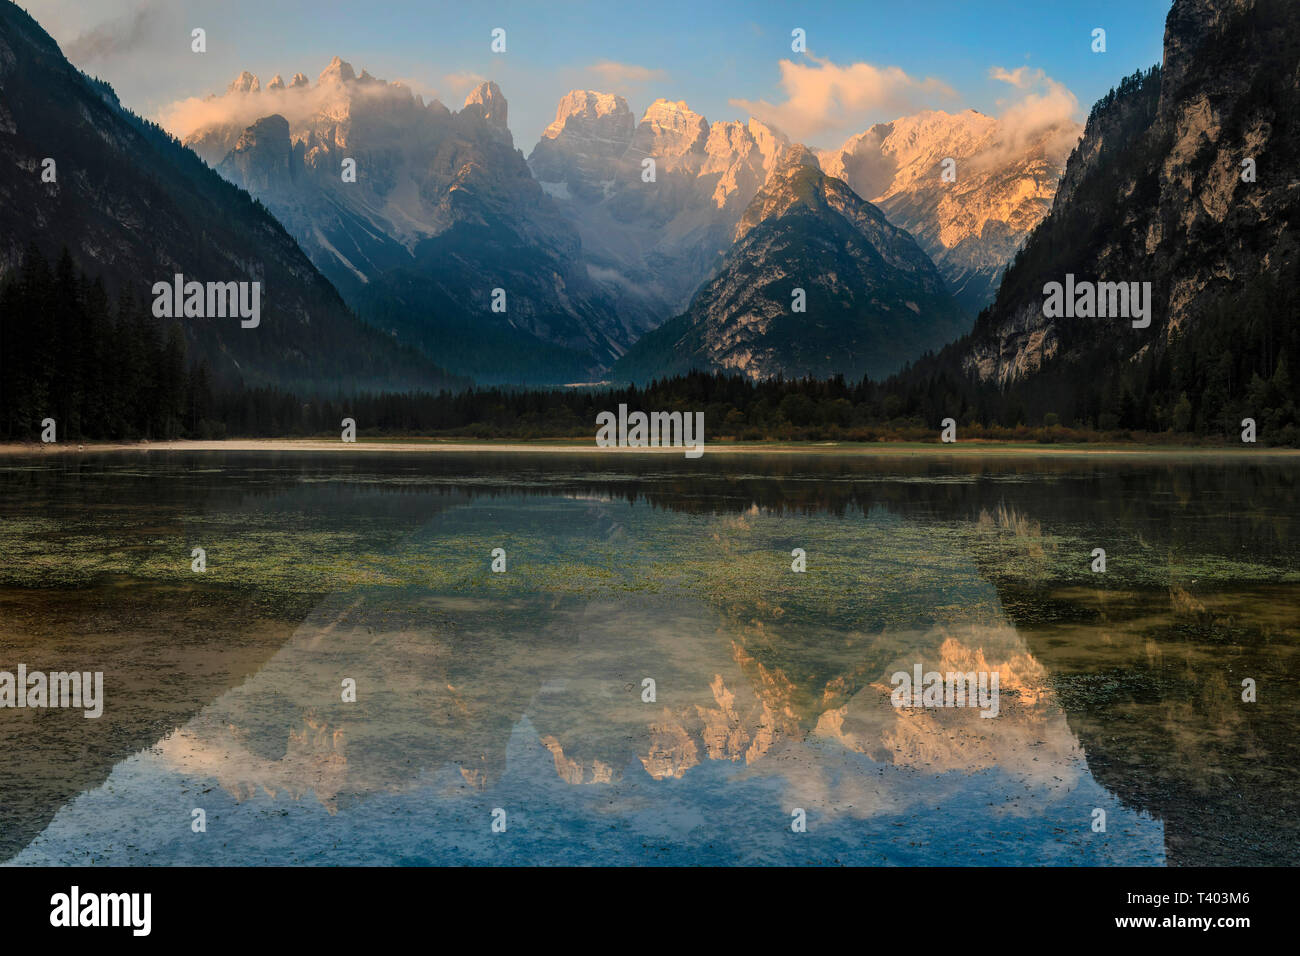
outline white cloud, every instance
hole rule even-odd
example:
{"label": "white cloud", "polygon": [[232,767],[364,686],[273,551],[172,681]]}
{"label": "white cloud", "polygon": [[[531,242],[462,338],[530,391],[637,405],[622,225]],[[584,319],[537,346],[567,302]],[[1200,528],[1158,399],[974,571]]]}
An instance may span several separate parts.
{"label": "white cloud", "polygon": [[781,84],[787,100],[777,104],[762,100],[730,99],[731,105],[745,110],[799,140],[812,140],[859,131],[874,122],[919,108],[925,99],[956,97],[955,91],[938,79],[912,77],[899,67],[880,67],[864,62],[841,66],[809,54],[807,62],[780,60]]}
{"label": "white cloud", "polygon": [[989,72],[990,77],[1001,82],[1005,82],[1018,88],[1026,88],[1043,79],[1045,75],[1041,69],[1030,70],[1028,66],[1021,66],[1013,71],[1009,71],[999,66],[993,66]]}
{"label": "white cloud", "polygon": [[1022,66],[1011,72],[995,65],[988,73],[992,79],[1007,83],[1025,92],[1018,99],[998,101],[1002,111],[999,116],[1004,147],[1011,150],[1019,149],[1026,143],[1042,140],[1050,157],[1063,159],[1078,140],[1081,130],[1077,117],[1080,111],[1077,97],[1063,84],[1046,75],[1042,70]]}
{"label": "white cloud", "polygon": [[585,68],[588,72],[593,73],[609,86],[623,86],[636,85],[666,79],[668,74],[663,69],[653,69],[637,65],[607,60],[603,60]]}
{"label": "white cloud", "polygon": [[[277,113],[285,117],[292,127],[335,105],[339,99],[341,87],[333,84],[312,83],[303,87],[272,90],[267,88],[268,78],[260,77],[262,88],[258,93],[227,92],[220,95],[186,98],[162,107],[158,112],[159,124],[181,140],[202,128],[232,125],[245,127],[266,116]],[[409,103],[417,92],[424,94],[432,91],[416,89],[410,82],[399,85],[385,83],[371,84],[349,83],[346,88],[346,95],[352,98],[386,98],[393,102]]]}

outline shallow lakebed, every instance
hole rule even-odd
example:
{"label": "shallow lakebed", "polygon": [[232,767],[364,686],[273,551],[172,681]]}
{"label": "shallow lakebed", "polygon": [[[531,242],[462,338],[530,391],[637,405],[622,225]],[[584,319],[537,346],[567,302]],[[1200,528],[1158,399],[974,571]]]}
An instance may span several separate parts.
{"label": "shallow lakebed", "polygon": [[[1300,774],[1300,581],[1296,466],[1287,460],[1000,456],[712,455],[701,458],[588,454],[369,452],[133,451],[0,457],[0,670],[103,671],[104,716],[87,720],[79,710],[0,708],[0,861],[16,864],[1293,864],[1300,846],[1294,791]],[[894,708],[890,675],[914,668],[999,674],[999,715],[985,720],[975,708]],[[794,549],[806,552],[806,572],[791,571]],[[206,571],[192,571],[193,548],[205,550]],[[1106,572],[1092,571],[1095,548],[1106,550]],[[505,572],[493,572],[493,549],[504,550]]]}

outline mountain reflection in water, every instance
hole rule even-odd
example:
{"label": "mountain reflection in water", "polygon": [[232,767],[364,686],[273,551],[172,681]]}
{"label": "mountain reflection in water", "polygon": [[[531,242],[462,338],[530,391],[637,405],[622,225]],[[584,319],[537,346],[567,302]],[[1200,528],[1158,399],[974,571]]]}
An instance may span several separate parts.
{"label": "mountain reflection in water", "polygon": [[[900,460],[744,458],[727,463],[583,459],[152,455],[0,470],[7,546],[23,524],[42,524],[0,589],[0,667],[59,665],[69,651],[104,670],[109,704],[102,722],[0,710],[0,738],[24,784],[0,784],[0,812],[21,838],[0,848],[13,863],[365,863],[1120,864],[1291,862],[1298,840],[1285,795],[1299,762],[1293,740],[1297,596],[1288,466]],[[984,720],[977,708],[895,709],[889,699],[891,673],[925,670],[999,673],[999,717]],[[106,556],[40,592],[34,579],[90,555]],[[187,569],[190,543],[207,546],[210,572],[201,579]],[[1108,548],[1107,575],[1089,572],[1092,547]],[[1240,679],[1260,685],[1259,703],[1240,703]],[[507,549],[507,573],[489,572],[491,548]],[[808,573],[790,572],[794,547],[807,549]],[[208,832],[190,832],[193,808],[205,809]],[[493,809],[506,811],[506,833],[491,832]],[[791,831],[795,809],[806,811],[807,833]],[[342,701],[341,683],[356,681],[357,702]]]}

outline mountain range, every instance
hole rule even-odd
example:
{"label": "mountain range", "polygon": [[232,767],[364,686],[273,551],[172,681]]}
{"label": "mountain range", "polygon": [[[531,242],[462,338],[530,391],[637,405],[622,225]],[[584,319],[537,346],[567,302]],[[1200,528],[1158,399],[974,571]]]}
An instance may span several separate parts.
{"label": "mountain range", "polygon": [[[240,75],[222,95],[208,98],[184,145],[123,107],[108,86],[75,70],[37,23],[8,1],[0,4],[0,154],[18,174],[1,182],[0,280],[12,274],[29,246],[70,249],[77,269],[140,302],[174,273],[202,281],[259,281],[266,296],[258,330],[215,319],[182,323],[187,347],[224,381],[310,392],[455,387],[466,384],[634,381],[690,370],[738,372],[754,380],[811,375],[884,378],[911,366],[895,384],[903,411],[940,402],[965,419],[1019,421],[1043,417],[1097,427],[1226,429],[1253,413],[1276,433],[1297,426],[1291,373],[1300,345],[1286,318],[1297,299],[1297,112],[1300,108],[1300,8],[1283,0],[1174,0],[1167,18],[1162,65],[1127,78],[1094,106],[1083,132],[1067,121],[1028,127],[1007,117],[928,111],[871,127],[836,149],[814,152],[762,121],[710,122],[681,101],[654,100],[638,118],[622,96],[574,89],[528,156],[514,146],[502,90],[484,81],[454,110],[334,59],[315,81]],[[1053,314],[1044,308],[1044,289],[1061,282],[1150,284],[1152,323]]]}
{"label": "mountain range", "polygon": [[[220,99],[221,121],[202,126],[184,141],[225,176],[258,197],[292,232],[313,261],[367,320],[454,370],[482,382],[570,381],[590,377],[617,357],[634,336],[577,262],[580,241],[576,230],[534,180],[507,127],[508,105],[495,83],[482,83],[455,113],[436,100],[426,103],[402,84],[379,81],[336,57],[312,85],[299,77],[288,87],[277,77],[263,90],[257,77],[243,73]],[[505,290],[504,300],[493,310],[495,289]],[[345,164],[352,165],[356,177],[344,177]]]}
{"label": "mountain range", "polygon": [[[856,193],[878,205],[892,223],[910,232],[936,264],[959,302],[973,315],[993,301],[1004,267],[1048,211],[1070,151],[1083,131],[1077,123],[1051,116],[1029,124],[1009,123],[969,109],[956,115],[932,110],[875,126],[845,142],[839,149],[820,153],[823,170],[845,181]],[[942,175],[945,162],[951,160],[951,182]]]}
{"label": "mountain range", "polygon": [[888,375],[909,359],[941,347],[967,330],[968,319],[949,292],[936,267],[907,232],[890,224],[879,209],[859,197],[844,181],[825,175],[811,152],[795,148],[748,205],[736,229],[735,242],[718,274],[704,284],[687,311],[644,336],[614,368],[614,378],[642,381],[695,370],[738,371],[754,379],[844,376],[850,380]]}
{"label": "mountain range", "polygon": [[[840,362],[833,341],[823,341],[820,360],[786,354],[791,340],[763,342],[768,326],[734,310],[722,321],[747,328],[745,347],[767,357],[752,363],[737,353],[717,366],[761,376],[814,368],[847,374],[886,374],[964,332],[975,312],[986,303],[1007,260],[1045,210],[1072,130],[1059,124],[1015,142],[999,121],[972,111],[957,117],[932,112],[876,128],[819,157],[760,120],[711,123],[683,102],[656,99],[638,119],[622,96],[586,89],[567,93],[527,160],[512,145],[505,97],[493,82],[472,90],[459,113],[335,58],[313,85],[299,72],[288,85],[277,75],[265,88],[253,74],[240,74],[184,141],[229,179],[263,200],[361,315],[456,372],[483,382],[565,382],[698,365],[700,354],[649,355],[646,350],[680,341],[645,334],[682,315],[722,270],[755,257],[736,248],[755,200],[795,151],[846,184],[859,200],[878,199],[891,225],[916,232],[923,258],[933,257],[966,322],[954,322],[953,299],[937,290],[897,299],[914,303],[907,329],[851,313],[875,294],[860,296],[824,332],[849,334],[854,343]],[[942,181],[940,161],[951,153],[963,166],[956,186]],[[705,309],[714,318],[749,301],[730,297]],[[506,291],[505,312],[489,310],[493,289]],[[803,209],[803,218],[831,215],[824,204]],[[342,164],[355,160],[356,181],[344,181]],[[868,286],[884,287],[889,277],[871,275]]]}

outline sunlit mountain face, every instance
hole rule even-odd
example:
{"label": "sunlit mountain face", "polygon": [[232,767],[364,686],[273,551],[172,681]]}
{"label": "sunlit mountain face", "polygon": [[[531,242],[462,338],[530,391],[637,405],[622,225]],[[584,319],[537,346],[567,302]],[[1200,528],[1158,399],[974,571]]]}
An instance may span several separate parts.
{"label": "sunlit mountain face", "polygon": [[[1294,516],[1269,464],[1241,467],[1226,484],[1217,466],[1125,464],[1109,475],[1073,460],[927,464],[891,460],[750,458],[740,479],[713,455],[685,470],[591,456],[473,460],[447,455],[265,461],[234,455],[208,460],[198,488],[188,458],[95,458],[73,473],[5,471],[6,549],[36,520],[69,557],[95,541],[102,560],[67,563],[54,591],[28,591],[19,568],[7,570],[0,645],[31,663],[107,661],[108,707],[89,740],[61,714],[39,715],[51,746],[80,740],[79,776],[47,764],[4,798],[9,861],[408,863],[1195,863],[1279,861],[1295,851],[1300,835],[1282,810],[1280,781],[1299,765],[1285,694],[1242,703],[1241,674],[1269,689],[1294,678]],[[996,717],[973,707],[895,707],[895,674],[919,670],[999,675]],[[196,585],[182,549],[167,541],[207,543],[210,569]],[[202,806],[219,843],[167,822]],[[5,758],[32,764],[23,727],[12,723]],[[1216,503],[1227,492],[1250,499],[1249,521],[1229,517]],[[89,468],[110,493],[90,499],[68,492]],[[1106,543],[1112,571],[1090,571],[1091,549]],[[1218,783],[1228,776],[1251,809],[1244,812]],[[75,648],[52,640],[59,628],[79,633]],[[808,570],[792,571],[792,550],[803,547]],[[174,635],[165,647],[147,639],[149,628]],[[496,547],[505,549],[505,572],[490,570]],[[63,601],[72,588],[99,598]]]}
{"label": "sunlit mountain face", "polygon": [[[233,182],[263,200],[361,315],[455,371],[483,381],[568,381],[613,373],[622,379],[687,366],[716,365],[760,376],[819,374],[881,377],[960,336],[995,290],[1003,268],[1048,207],[1078,126],[1059,117],[1026,127],[968,111],[958,115],[929,111],[872,127],[836,149],[814,153],[761,119],[711,122],[684,101],[654,100],[638,116],[623,96],[581,88],[565,94],[526,162],[514,147],[506,98],[496,83],[483,82],[456,111],[335,58],[315,81],[240,74],[223,94],[188,103],[171,120],[184,129],[184,142]],[[794,240],[745,249],[744,237],[783,210],[754,200],[783,187],[781,171],[793,162],[823,169],[838,190],[880,207],[875,216],[918,244],[914,273],[935,273],[900,297],[878,291],[898,284],[890,261],[822,263],[823,251],[797,269],[780,252]],[[742,258],[740,283],[775,275],[802,289],[847,269],[835,303],[851,320],[849,328],[825,312],[791,319],[803,332],[794,336],[760,323],[724,356],[708,355],[673,331],[645,341],[631,361],[616,362],[647,333],[684,313]],[[766,310],[748,302],[724,303],[714,324],[749,326]],[[490,310],[491,291],[507,289],[515,304],[500,313]],[[942,176],[944,162],[960,163],[960,176],[952,183]],[[835,221],[820,221],[812,229],[833,235]],[[819,332],[830,341],[796,344]],[[786,286],[779,309],[790,314]]]}
{"label": "sunlit mountain face", "polygon": [[822,173],[812,152],[796,146],[746,208],[736,228],[736,240],[715,277],[703,285],[686,312],[644,336],[614,365],[613,377],[640,382],[693,370],[738,372],[755,380],[810,377],[885,378],[916,358],[959,336],[970,323],[932,262],[907,232],[893,227],[876,207],[860,198],[842,181]]}
{"label": "sunlit mountain face", "polygon": [[820,155],[825,172],[846,181],[858,194],[878,205],[893,224],[911,233],[934,261],[960,303],[973,315],[993,301],[1005,266],[1049,210],[1069,154],[1082,134],[1082,126],[1062,116],[1045,116],[1031,122],[1013,123],[968,110],[955,114],[930,110],[874,126]]}
{"label": "sunlit mountain face", "polygon": [[[1263,406],[1262,386],[1282,369],[1278,384],[1290,391],[1288,364],[1271,346],[1260,346],[1248,316],[1288,313],[1297,270],[1297,174],[1293,160],[1300,137],[1290,118],[1300,107],[1300,95],[1292,78],[1300,55],[1300,7],[1285,0],[1178,0],[1167,17],[1162,64],[1128,78],[1093,108],[1079,146],[1070,156],[1049,216],[1025,244],[1021,263],[1008,271],[994,306],[952,357],[972,376],[1004,386],[1036,379],[1083,393],[1101,386],[1099,373],[1144,384],[1160,382],[1161,371],[1217,363],[1222,380],[1261,381],[1247,401]],[[1073,313],[1053,318],[1044,311],[1043,284],[1067,273],[1151,284],[1153,303],[1147,325],[1099,335],[1096,322]],[[1274,176],[1258,176],[1260,161],[1273,165]],[[1187,385],[1188,394],[1215,390]],[[1269,328],[1261,341],[1272,341],[1278,334]],[[1236,424],[1235,408],[1221,417]]]}

